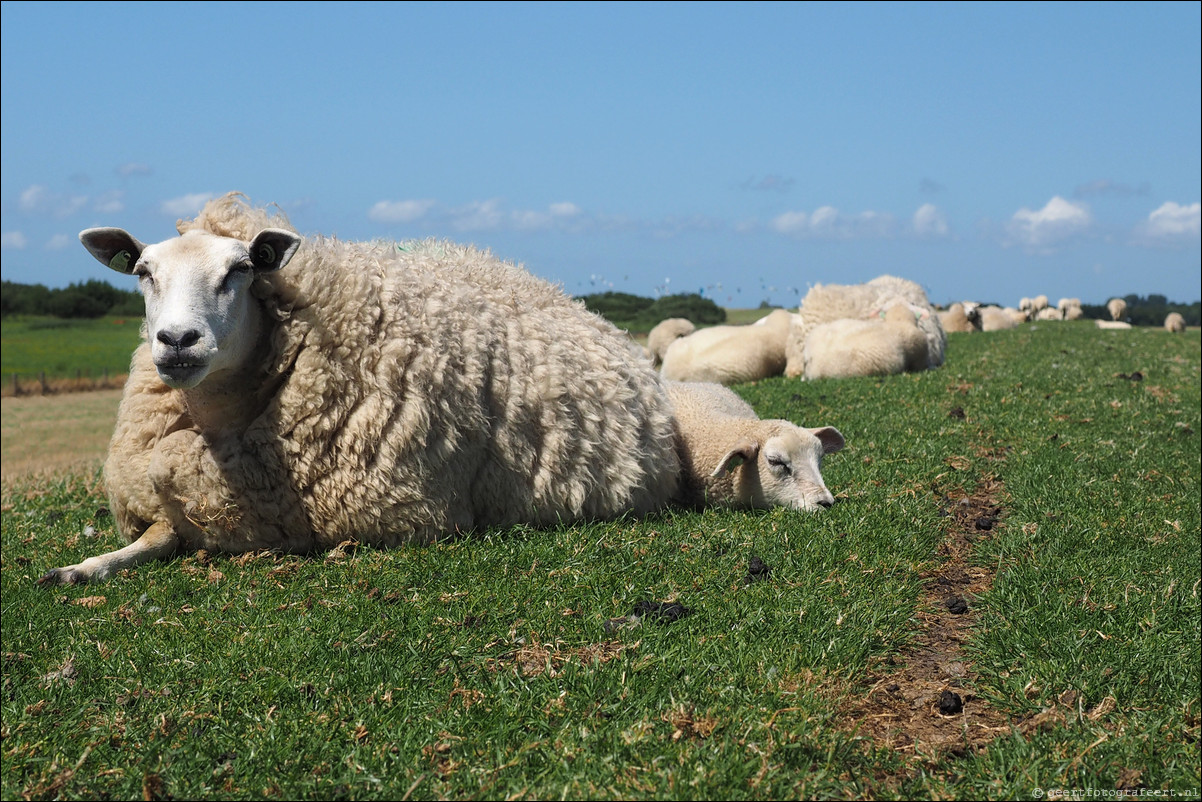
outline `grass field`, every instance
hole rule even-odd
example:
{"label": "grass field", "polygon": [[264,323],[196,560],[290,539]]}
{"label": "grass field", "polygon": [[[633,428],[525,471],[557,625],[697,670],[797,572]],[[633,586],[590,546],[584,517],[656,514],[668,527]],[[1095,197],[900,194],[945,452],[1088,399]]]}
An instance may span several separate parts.
{"label": "grass field", "polygon": [[99,379],[106,375],[119,376],[128,372],[130,357],[140,339],[141,317],[116,318],[108,317],[91,320],[72,320],[55,318],[25,317],[4,319],[0,325],[0,369],[6,393],[11,390],[14,375],[21,382],[32,383],[43,373],[47,379],[75,379],[79,377]]}
{"label": "grass field", "polygon": [[521,528],[391,551],[351,546],[316,557],[195,555],[140,567],[97,587],[42,588],[39,574],[119,544],[94,472],[5,482],[2,519],[3,679],[0,797],[17,798],[643,798],[647,799],[946,798],[1023,799],[1131,795],[1198,798],[1202,669],[1202,455],[1202,352],[1198,330],[1099,332],[1090,324],[1056,323],[991,334],[951,335],[945,366],[919,375],[808,383],[778,378],[736,388],[765,416],[839,427],[849,442],[822,470],[839,503],[821,514],[711,510],[540,530]]}

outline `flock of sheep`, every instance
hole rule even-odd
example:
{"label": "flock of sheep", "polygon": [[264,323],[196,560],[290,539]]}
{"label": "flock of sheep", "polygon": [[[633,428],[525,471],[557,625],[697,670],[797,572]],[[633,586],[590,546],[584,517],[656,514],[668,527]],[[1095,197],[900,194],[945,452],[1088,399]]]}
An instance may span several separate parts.
{"label": "flock of sheep", "polygon": [[[1018,308],[1007,307],[985,306],[969,301],[953,303],[945,310],[939,312],[945,331],[954,332],[994,331],[1014,328],[1026,322],[1076,320],[1084,317],[1081,301],[1076,298],[1062,298],[1055,307],[1050,307],[1047,296],[1041,295],[1034,298],[1021,298]],[[1132,325],[1123,319],[1127,316],[1127,302],[1120,298],[1111,298],[1106,305],[1112,320],[1095,320],[1095,326],[1105,329],[1129,329]],[[1163,325],[1166,330],[1176,333],[1184,332],[1186,327],[1185,320],[1180,313],[1172,312],[1167,315]]]}
{"label": "flock of sheep", "polygon": [[427,542],[459,532],[522,523],[540,525],[645,513],[671,505],[785,506],[814,512],[834,503],[821,477],[821,458],[845,446],[834,427],[806,428],[785,420],[763,420],[725,385],[780,374],[810,379],[921,371],[943,364],[947,324],[915,283],[885,275],[861,285],[816,285],[795,313],[779,310],[755,324],[694,330],[688,320],[667,320],[649,335],[647,350],[557,287],[481,250],[435,240],[405,246],[300,236],[281,212],[252,207],[236,192],[209,202],[195,219],[178,222],[179,236],[150,246],[117,228],[88,229],[79,235],[86,249],[104,265],[137,278],[146,301],[145,340],[134,354],[104,472],[110,507],[127,546],[42,575],[41,584],[103,581],[125,567],[195,549],[239,553],[263,549],[297,553],[326,550],[350,539],[382,546]]}

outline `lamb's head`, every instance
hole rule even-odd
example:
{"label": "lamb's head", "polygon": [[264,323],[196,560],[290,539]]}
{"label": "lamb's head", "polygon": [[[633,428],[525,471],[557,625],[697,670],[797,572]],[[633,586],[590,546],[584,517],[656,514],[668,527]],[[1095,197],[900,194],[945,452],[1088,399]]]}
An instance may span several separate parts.
{"label": "lamb's head", "polygon": [[842,450],[845,442],[840,432],[833,427],[805,428],[784,420],[758,420],[754,434],[744,437],[722,457],[711,476],[718,480],[730,472],[736,504],[757,508],[781,506],[813,512],[832,506],[835,500],[824,483],[821,473],[822,456]]}
{"label": "lamb's head", "polygon": [[249,290],[257,275],[281,269],[292,257],[302,241],[298,234],[280,229],[265,229],[249,241],[220,236],[199,229],[157,244],[145,245],[119,228],[95,228],[82,231],[79,239],[91,254],[111,269],[138,277],[146,308],[146,330],[158,374],[169,387],[185,389],[199,385],[208,375],[241,367],[257,343],[262,325],[262,309]]}

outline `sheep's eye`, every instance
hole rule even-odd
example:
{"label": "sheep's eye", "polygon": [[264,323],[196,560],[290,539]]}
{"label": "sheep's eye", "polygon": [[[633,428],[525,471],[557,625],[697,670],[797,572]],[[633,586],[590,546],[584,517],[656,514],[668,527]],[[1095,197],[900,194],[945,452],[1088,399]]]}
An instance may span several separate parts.
{"label": "sheep's eye", "polygon": [[768,462],[771,468],[777,472],[787,475],[791,475],[792,471],[791,466],[786,460],[778,457],[768,457]]}
{"label": "sheep's eye", "polygon": [[223,289],[229,290],[238,279],[253,272],[253,265],[248,262],[243,262],[235,265],[229,270],[223,282]]}

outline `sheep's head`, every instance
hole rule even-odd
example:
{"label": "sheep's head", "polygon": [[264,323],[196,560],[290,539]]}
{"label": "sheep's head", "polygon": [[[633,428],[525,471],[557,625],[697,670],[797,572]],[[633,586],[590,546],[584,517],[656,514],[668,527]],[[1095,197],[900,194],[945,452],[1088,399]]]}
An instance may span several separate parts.
{"label": "sheep's head", "polygon": [[218,236],[198,229],[157,244],[145,245],[120,228],[95,228],[82,231],[79,239],[91,254],[111,269],[138,277],[146,308],[146,330],[158,374],[169,387],[184,389],[195,387],[213,373],[242,366],[257,342],[261,324],[260,304],[249,292],[256,275],[280,269],[292,258],[302,239],[295,233],[280,229],[264,229],[250,241]]}
{"label": "sheep's head", "polygon": [[845,442],[840,432],[833,427],[803,428],[784,420],[762,421],[757,436],[745,438],[723,456],[710,476],[718,480],[731,471],[735,499],[739,504],[757,508],[780,506],[814,512],[832,506],[835,500],[824,483],[821,473],[822,456],[842,450]]}

